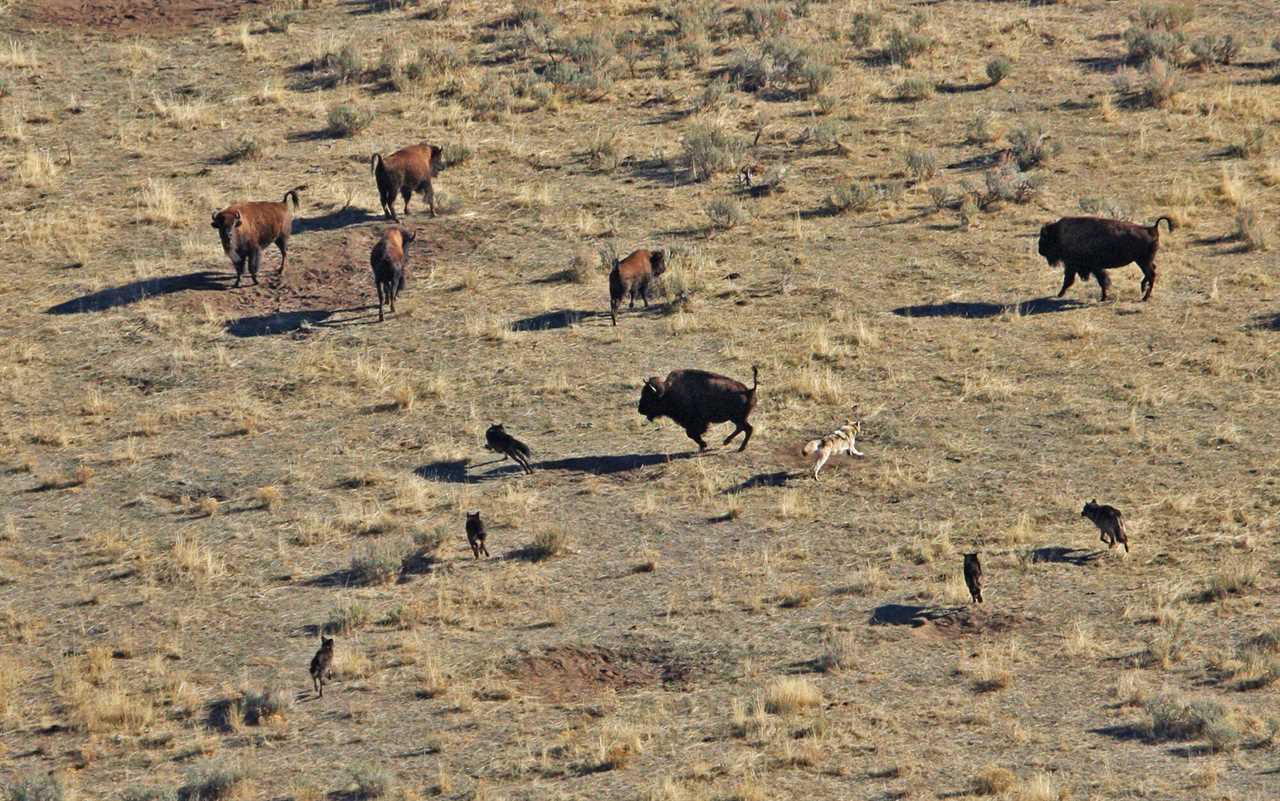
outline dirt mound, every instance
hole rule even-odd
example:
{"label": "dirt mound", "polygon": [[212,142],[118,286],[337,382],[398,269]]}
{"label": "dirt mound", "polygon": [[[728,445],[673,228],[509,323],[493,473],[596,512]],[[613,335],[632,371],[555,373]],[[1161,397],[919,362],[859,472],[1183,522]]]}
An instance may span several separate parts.
{"label": "dirt mound", "polygon": [[888,604],[874,609],[869,622],[873,625],[898,625],[909,626],[917,636],[964,636],[1003,632],[1018,627],[1025,627],[1031,620],[1005,612],[990,610],[977,607],[929,607],[895,604]]}
{"label": "dirt mound", "polygon": [[555,701],[567,701],[593,695],[606,690],[624,691],[650,687],[663,687],[682,684],[688,680],[692,670],[691,664],[662,648],[616,649],[580,646],[558,646],[538,654],[519,657],[508,663],[507,672],[525,691]]}
{"label": "dirt mound", "polygon": [[38,25],[64,28],[81,28],[107,32],[160,35],[173,34],[208,25],[225,23],[236,20],[248,9],[268,7],[268,0],[245,0],[233,3],[220,0],[42,0],[28,3],[18,11],[26,20]]}

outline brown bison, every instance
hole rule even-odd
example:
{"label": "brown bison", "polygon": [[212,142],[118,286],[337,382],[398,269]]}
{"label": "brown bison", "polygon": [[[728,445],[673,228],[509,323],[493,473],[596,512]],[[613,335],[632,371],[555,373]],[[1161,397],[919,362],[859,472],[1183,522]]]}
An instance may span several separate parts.
{"label": "brown bison", "polygon": [[240,286],[243,273],[247,264],[254,285],[258,284],[258,273],[263,248],[273,243],[279,248],[282,257],[278,273],[283,273],[286,265],[288,241],[291,234],[292,218],[288,202],[291,196],[295,210],[299,204],[299,192],[308,188],[303,185],[287,191],[280,202],[243,202],[234,204],[212,215],[212,227],[218,229],[224,251],[231,260],[236,270],[235,288]]}
{"label": "brown bison", "polygon": [[379,322],[384,320],[384,303],[389,303],[393,315],[395,312],[395,300],[406,285],[405,268],[408,263],[407,246],[416,240],[416,233],[396,227],[387,229],[371,251],[370,260],[379,306]]}
{"label": "brown bison", "polygon": [[1110,282],[1106,270],[1137,263],[1143,273],[1143,302],[1150,297],[1156,278],[1155,258],[1159,247],[1159,223],[1163,219],[1171,232],[1175,225],[1170,218],[1161,215],[1151,227],[1118,220],[1089,217],[1068,217],[1042,227],[1040,231],[1038,250],[1051,266],[1063,265],[1064,269],[1064,283],[1057,297],[1062,298],[1078,276],[1085,281],[1093,274],[1101,289],[1101,300],[1105,302]]}
{"label": "brown bison", "polygon": [[443,168],[442,148],[433,145],[421,144],[403,148],[384,158],[376,152],[371,158],[371,167],[376,179],[382,207],[386,218],[399,222],[393,206],[397,195],[403,197],[404,213],[408,213],[410,200],[413,193],[418,192],[426,197],[432,218],[436,216],[432,181]]}
{"label": "brown bison", "polygon": [[612,323],[616,326],[617,317],[616,313],[625,297],[629,298],[629,308],[634,308],[635,299],[639,296],[647,309],[650,284],[653,279],[662,275],[666,269],[664,251],[636,250],[625,258],[615,263],[609,275],[611,315]]}
{"label": "brown bison", "polygon": [[733,422],[736,428],[722,443],[726,445],[740,433],[746,433],[738,451],[745,449],[754,431],[747,419],[755,407],[758,382],[758,369],[753,365],[753,385],[749,388],[740,382],[723,376],[699,370],[677,370],[670,373],[666,379],[651,377],[645,381],[637,410],[651,421],[665,415],[684,428],[687,436],[698,444],[700,452],[708,447],[702,437],[711,423]]}

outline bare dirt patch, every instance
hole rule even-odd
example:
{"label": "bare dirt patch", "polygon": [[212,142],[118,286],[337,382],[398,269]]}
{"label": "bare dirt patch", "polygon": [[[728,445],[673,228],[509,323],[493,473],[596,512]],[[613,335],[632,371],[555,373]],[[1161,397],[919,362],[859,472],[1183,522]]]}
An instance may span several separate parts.
{"label": "bare dirt patch", "polygon": [[525,690],[553,701],[565,701],[606,691],[632,691],[644,688],[678,686],[688,681],[692,672],[692,663],[661,647],[624,649],[578,646],[558,646],[537,654],[514,658],[508,668],[509,675]]}
{"label": "bare dirt patch", "polygon": [[78,0],[42,0],[27,4],[19,10],[19,15],[35,25],[63,28],[75,28],[122,34],[145,33],[155,35],[170,35],[205,26],[225,23],[238,19],[246,10],[268,6],[265,0],[248,0],[244,2],[230,3],[213,0],[97,0],[93,2]]}

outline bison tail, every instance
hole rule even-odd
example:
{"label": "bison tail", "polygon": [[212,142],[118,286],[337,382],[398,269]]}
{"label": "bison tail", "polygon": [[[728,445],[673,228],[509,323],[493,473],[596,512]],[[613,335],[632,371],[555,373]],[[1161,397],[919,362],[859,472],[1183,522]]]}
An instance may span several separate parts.
{"label": "bison tail", "polygon": [[1152,230],[1158,235],[1158,230],[1159,224],[1162,220],[1166,223],[1167,229],[1170,233],[1175,229],[1175,223],[1171,218],[1162,215],[1156,219],[1152,226]]}
{"label": "bison tail", "polygon": [[816,452],[821,447],[822,439],[815,439],[806,443],[802,450],[802,455],[808,456]]}
{"label": "bison tail", "polygon": [[308,188],[308,185],[300,185],[287,191],[281,200],[287,205],[290,197],[292,197],[294,209],[297,209],[300,204],[298,193]]}
{"label": "bison tail", "polygon": [[374,153],[371,157],[371,172],[376,175],[383,161],[381,155],[378,153]]}
{"label": "bison tail", "polygon": [[751,392],[754,393],[758,386],[758,366],[753,364],[753,384],[751,388]]}

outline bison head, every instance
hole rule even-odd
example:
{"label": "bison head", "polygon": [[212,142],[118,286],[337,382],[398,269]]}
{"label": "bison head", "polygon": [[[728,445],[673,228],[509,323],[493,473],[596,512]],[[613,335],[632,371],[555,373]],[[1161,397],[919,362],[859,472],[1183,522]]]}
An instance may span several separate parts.
{"label": "bison head", "polygon": [[1038,249],[1039,254],[1047,260],[1050,266],[1058,265],[1062,260],[1059,248],[1057,224],[1045,224],[1040,231]]}
{"label": "bison head", "polygon": [[1083,508],[1081,516],[1084,517],[1089,517],[1091,512],[1097,509],[1096,498],[1093,501],[1087,502]]}
{"label": "bison head", "polygon": [[439,146],[429,145],[430,159],[430,163],[432,172],[437,174],[445,168],[443,157],[443,148]]}
{"label": "bison head", "polygon": [[666,269],[665,252],[660,250],[651,252],[650,260],[652,275],[656,277],[662,275]]}
{"label": "bison head", "polygon": [[660,378],[653,377],[646,380],[641,395],[638,406],[639,413],[645,416],[651,422],[657,417],[666,413],[665,395],[667,390],[666,381]]}

